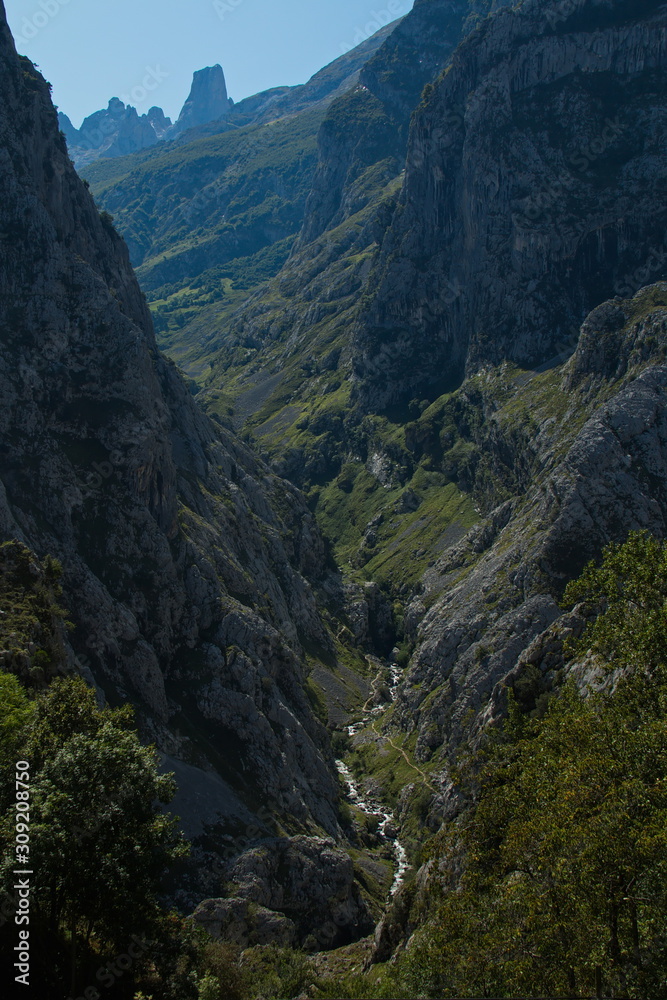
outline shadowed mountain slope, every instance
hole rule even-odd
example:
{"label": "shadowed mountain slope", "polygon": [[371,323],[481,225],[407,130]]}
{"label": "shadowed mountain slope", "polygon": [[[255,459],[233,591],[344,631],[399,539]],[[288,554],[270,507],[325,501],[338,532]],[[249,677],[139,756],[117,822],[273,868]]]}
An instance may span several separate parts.
{"label": "shadowed mountain slope", "polygon": [[0,143],[2,265],[0,269],[0,537],[21,539],[41,556],[49,553],[64,564],[64,599],[77,626],[68,641],[69,659],[112,698],[131,698],[140,708],[145,729],[165,752],[194,766],[208,782],[208,815],[211,829],[268,802],[294,830],[336,830],[337,783],[324,730],[315,720],[305,693],[305,645],[328,656],[329,642],[306,577],[317,578],[324,563],[322,543],[310,513],[294,488],[276,478],[239,441],[203,416],[175,368],[157,351],[148,310],[129,263],[126,247],[105,216],[101,216],[68,159],[46,83],[26,58],[18,58],[0,5],[1,88]]}

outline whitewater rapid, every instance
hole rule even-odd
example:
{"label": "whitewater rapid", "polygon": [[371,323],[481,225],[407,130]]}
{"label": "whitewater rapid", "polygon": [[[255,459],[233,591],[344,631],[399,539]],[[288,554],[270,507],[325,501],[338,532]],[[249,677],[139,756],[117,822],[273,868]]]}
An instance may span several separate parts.
{"label": "whitewater rapid", "polygon": [[[397,826],[393,812],[388,811],[378,800],[363,794],[356,780],[347,765],[342,760],[336,760],[336,766],[347,788],[350,802],[366,814],[383,817],[378,827],[378,835],[393,848],[396,861],[396,871],[389,895],[391,899],[395,895],[405,880],[405,875],[410,866],[405,848],[398,838],[391,835],[391,829]],[[364,720],[346,727],[348,734],[353,737],[368,725],[371,720],[381,714],[394,699],[402,676],[402,669],[395,664],[391,664],[390,702],[378,705],[369,710]]]}

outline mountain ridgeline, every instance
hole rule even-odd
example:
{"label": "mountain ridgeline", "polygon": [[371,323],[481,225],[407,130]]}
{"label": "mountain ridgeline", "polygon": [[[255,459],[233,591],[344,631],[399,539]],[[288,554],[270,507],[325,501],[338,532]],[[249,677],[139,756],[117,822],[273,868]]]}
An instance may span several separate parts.
{"label": "mountain ridgeline", "polygon": [[147,149],[163,141],[174,141],[185,135],[184,141],[232,130],[253,123],[268,122],[318,104],[326,105],[355,82],[361,68],[393,29],[393,25],[381,29],[374,35],[317,73],[307,84],[290,87],[278,87],[257,94],[236,103],[229,97],[223,69],[219,64],[194,72],[190,93],[175,124],[165,116],[162,108],[154,107],[142,116],[129,103],[136,91],[139,99],[158,89],[165,75],[160,67],[148,68],[142,84],[128,98],[128,104],[116,97],[111,99],[107,109],[96,112],[84,119],[80,129],[76,129],[67,115],[59,111],[59,125],[66,138],[70,155],[77,168],[85,167],[101,159],[115,158]]}
{"label": "mountain ridgeline", "polygon": [[[629,639],[585,644],[610,606],[599,595],[615,572],[624,580],[664,556],[647,537],[667,538],[667,188],[665,182],[667,8],[657,0],[417,0],[409,13],[299,86],[230,103],[220,66],[201,73],[175,127],[153,110],[144,121],[118,101],[105,112],[146,131],[145,147],[120,156],[120,140],[72,166],[46,84],[29,61],[16,55],[2,11],[1,164],[0,540],[16,539],[40,559],[58,558],[73,632],[56,623],[48,652],[59,672],[79,672],[111,702],[130,700],[179,785],[175,806],[195,849],[171,897],[215,937],[266,966],[256,995],[337,997],[518,995],[522,991],[660,997],[653,915],[663,896],[639,874],[601,904],[542,956],[538,906],[506,880],[513,816],[493,812],[497,787],[473,756],[486,746],[517,783],[500,796],[528,795],[535,772],[520,754],[557,745],[561,709],[588,756],[590,718],[577,693],[591,688],[629,741],[661,724],[635,690],[607,703],[606,660],[630,671]],[[506,930],[503,901],[516,892],[525,911],[516,959],[493,957]],[[644,681],[661,701],[663,648]],[[578,944],[598,918],[610,945]],[[508,839],[495,855],[485,824],[498,821]],[[657,762],[644,801],[661,810]],[[334,953],[304,966],[294,949]],[[355,981],[340,976],[341,963],[366,969]],[[610,570],[584,570],[605,551]]]}

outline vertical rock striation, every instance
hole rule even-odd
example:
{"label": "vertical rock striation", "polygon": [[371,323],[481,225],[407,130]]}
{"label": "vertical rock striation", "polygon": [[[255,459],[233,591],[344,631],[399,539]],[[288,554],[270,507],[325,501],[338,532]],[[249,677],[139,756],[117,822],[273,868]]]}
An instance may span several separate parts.
{"label": "vertical rock striation", "polygon": [[207,67],[194,73],[191,90],[178,119],[170,132],[168,137],[173,138],[189,129],[227,117],[231,109],[231,103],[228,96],[224,74],[221,65],[217,64],[212,67]]}
{"label": "vertical rock striation", "polygon": [[17,56],[0,2],[0,249],[0,539],[21,539],[40,555],[51,553],[63,562],[65,598],[77,628],[71,636],[70,657],[110,695],[131,698],[140,708],[145,728],[166,752],[189,760],[189,773],[212,779],[206,797],[210,832],[230,814],[268,802],[294,828],[336,830],[337,784],[324,730],[314,719],[304,691],[304,645],[325,650],[328,642],[309,584],[324,564],[323,545],[306,506],[297,491],[274,476],[234,437],[225,433],[199,411],[177,370],[157,352],[148,309],[130,266],[127,249],[72,168],[46,83],[28,60]]}
{"label": "vertical rock striation", "polygon": [[356,336],[356,371],[362,405],[375,409],[434,384],[447,387],[484,363],[507,359],[536,366],[559,352],[559,345],[570,340],[588,311],[618,291],[629,294],[628,282],[655,249],[664,247],[667,195],[661,163],[666,119],[667,14],[660,2],[604,3],[588,0],[572,5],[530,0],[487,19],[459,47],[450,65],[413,118],[404,186],[373,277],[373,301],[362,317]]}
{"label": "vertical rock striation", "polygon": [[319,142],[320,158],[298,247],[305,246],[359,210],[368,201],[369,181],[368,172],[375,167],[373,181],[398,175],[404,166],[410,116],[419,102],[423,87],[432,81],[444,67],[470,26],[471,13],[475,7],[490,8],[503,3],[472,4],[469,0],[417,0],[411,12],[400,22],[375,55],[363,67],[357,88],[337,99],[320,129]]}

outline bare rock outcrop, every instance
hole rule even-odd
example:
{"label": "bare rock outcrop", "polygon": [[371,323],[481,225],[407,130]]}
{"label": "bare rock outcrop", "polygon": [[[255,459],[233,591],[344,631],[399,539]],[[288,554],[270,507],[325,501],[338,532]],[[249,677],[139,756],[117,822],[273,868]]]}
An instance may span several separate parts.
{"label": "bare rock outcrop", "polygon": [[[373,923],[354,880],[354,869],[352,859],[329,839],[300,836],[266,841],[244,853],[230,865],[227,873],[228,899],[205,900],[194,913],[194,919],[220,937],[246,945],[274,942],[298,943],[309,950],[324,950],[345,944],[372,931]],[[240,914],[243,922],[235,921]]]}

